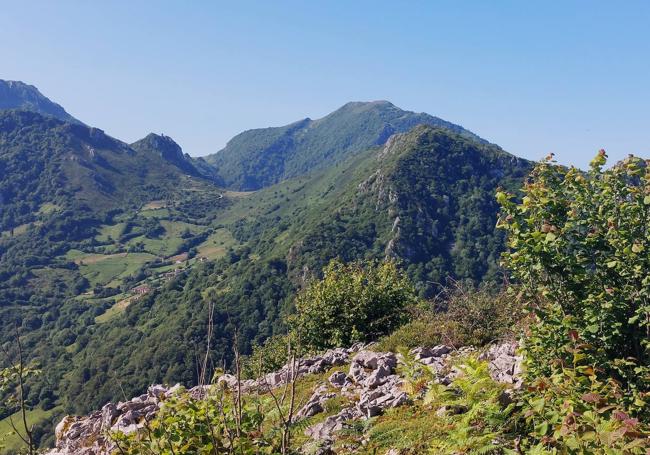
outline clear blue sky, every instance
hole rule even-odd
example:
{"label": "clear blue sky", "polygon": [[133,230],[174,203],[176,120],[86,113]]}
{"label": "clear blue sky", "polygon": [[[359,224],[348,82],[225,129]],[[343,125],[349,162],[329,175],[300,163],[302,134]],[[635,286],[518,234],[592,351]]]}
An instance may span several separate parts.
{"label": "clear blue sky", "polygon": [[462,125],[515,154],[537,160],[553,150],[561,162],[585,166],[598,148],[604,147],[614,160],[633,153],[650,158],[650,1],[409,1],[225,1],[28,1],[3,2],[0,17],[0,78],[29,82],[80,119],[130,143],[152,131],[170,135],[193,156],[218,151],[230,137],[245,129],[284,124],[305,117],[317,118],[352,100],[388,99],[403,109],[427,112]]}

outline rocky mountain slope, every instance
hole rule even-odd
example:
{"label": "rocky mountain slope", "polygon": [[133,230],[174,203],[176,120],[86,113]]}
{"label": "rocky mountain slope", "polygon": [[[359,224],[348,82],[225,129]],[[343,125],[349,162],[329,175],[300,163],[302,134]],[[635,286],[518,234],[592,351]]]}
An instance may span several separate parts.
{"label": "rocky mountain slope", "polygon": [[63,107],[47,98],[35,87],[20,81],[12,81],[0,80],[0,110],[17,109],[22,110],[26,110],[39,113],[43,115],[48,115],[67,122],[82,124],[81,122],[67,113]]}
{"label": "rocky mountain slope", "polygon": [[384,144],[391,135],[407,131],[420,124],[442,127],[469,139],[485,142],[474,134],[459,126],[424,113],[416,113],[402,110],[387,101],[351,102],[317,121],[307,118],[282,127],[248,130],[234,137],[223,150],[206,157],[206,161],[214,166],[221,182],[230,188],[247,191],[262,188],[284,180],[328,167],[368,148]]}

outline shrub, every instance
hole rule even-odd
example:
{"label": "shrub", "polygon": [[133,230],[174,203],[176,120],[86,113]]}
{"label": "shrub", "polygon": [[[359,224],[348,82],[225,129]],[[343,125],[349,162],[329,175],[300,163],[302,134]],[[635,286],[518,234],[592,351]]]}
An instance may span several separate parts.
{"label": "shrub", "polygon": [[579,346],[579,341],[575,340],[572,365],[568,365],[548,377],[538,378],[531,383],[520,404],[529,435],[522,443],[527,453],[573,453],[606,454],[647,454],[646,450],[650,450],[649,428],[647,424],[631,417],[622,404],[623,392],[618,382],[610,378],[599,378],[596,369],[585,363],[586,357]]}
{"label": "shrub", "polygon": [[519,324],[524,319],[524,310],[519,301],[504,291],[497,292],[486,286],[476,288],[453,281],[431,304],[429,309],[414,312],[412,320],[381,340],[376,349],[395,351],[400,347],[412,348],[417,347],[429,347],[440,344],[448,344],[456,347],[469,346],[479,347],[498,340],[515,337]]}
{"label": "shrub", "polygon": [[325,268],[323,280],[313,282],[295,298],[296,313],[288,322],[305,347],[315,349],[325,349],[338,346],[347,346],[360,341],[367,342],[389,333],[404,322],[407,315],[404,308],[417,304],[416,291],[404,274],[398,270],[395,262],[385,262],[377,264],[373,262],[344,264],[336,259]]}
{"label": "shrub", "polygon": [[632,157],[605,171],[606,154],[602,150],[593,161],[587,173],[554,165],[551,157],[539,164],[524,187],[521,203],[515,203],[512,196],[500,191],[496,196],[503,209],[498,224],[508,232],[509,251],[503,255],[503,263],[520,284],[519,296],[529,301],[532,319],[523,342],[526,380],[529,385],[519,404],[524,422],[522,447],[528,453],[570,453],[619,454],[650,453],[647,398],[650,381],[650,278],[648,274],[650,267],[650,169],[646,161]]}
{"label": "shrub", "polygon": [[120,453],[126,455],[150,453],[169,455],[184,453],[204,454],[223,453],[253,454],[262,453],[278,453],[273,445],[278,443],[271,434],[267,440],[258,430],[265,417],[255,403],[243,403],[239,408],[221,389],[201,399],[194,399],[187,393],[168,398],[154,418],[146,423],[146,432],[134,432],[127,434],[117,431],[109,435],[117,445]]}
{"label": "shrub", "polygon": [[400,348],[432,347],[444,343],[446,334],[454,330],[457,324],[446,320],[443,315],[438,316],[428,313],[417,315],[417,319],[411,321],[398,328],[392,333],[382,338],[374,348],[379,352],[387,351],[397,352]]}
{"label": "shrub", "polygon": [[292,351],[299,356],[302,354],[297,344],[296,337],[292,334],[287,335],[278,335],[270,337],[261,344],[253,346],[253,352],[249,355],[242,358],[242,376],[245,378],[255,379],[267,373],[278,370],[284,366],[287,362],[290,345]]}
{"label": "shrub", "polygon": [[523,189],[524,196],[520,204],[503,191],[496,194],[502,208],[498,225],[507,231],[509,251],[503,256],[503,263],[522,286],[522,295],[531,301],[537,323],[532,325],[524,347],[527,354],[527,371],[530,379],[561,373],[564,366],[572,364],[572,338],[578,338],[586,348],[583,352],[589,362],[605,375],[621,380],[626,403],[640,411],[645,408],[644,397],[650,382],[650,228],[650,166],[642,159],[631,157],[609,169],[604,169],[606,158],[605,151],[600,151],[587,172],[555,165],[550,157],[535,168]]}

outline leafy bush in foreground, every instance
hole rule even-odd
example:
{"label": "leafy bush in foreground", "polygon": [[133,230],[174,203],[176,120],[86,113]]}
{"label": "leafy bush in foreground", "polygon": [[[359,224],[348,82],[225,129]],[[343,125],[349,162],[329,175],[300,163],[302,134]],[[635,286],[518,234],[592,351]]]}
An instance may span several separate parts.
{"label": "leafy bush in foreground", "polygon": [[395,262],[345,264],[335,259],[325,268],[323,280],[313,282],[295,299],[296,313],[289,322],[293,330],[299,337],[302,344],[307,348],[324,349],[340,346],[348,346],[356,342],[373,340],[392,331],[405,321],[407,314],[404,309],[418,302],[416,291],[406,276],[398,270]]}
{"label": "leafy bush in foreground", "polygon": [[631,157],[609,169],[604,169],[607,157],[601,149],[587,173],[554,165],[551,157],[539,164],[524,187],[522,203],[515,203],[512,196],[500,191],[496,196],[503,209],[498,225],[507,231],[509,251],[503,255],[503,262],[520,285],[519,296],[531,302],[532,321],[523,340],[526,379],[529,387],[521,403],[524,422],[522,445],[531,453],[567,453],[612,454],[645,453],[650,449],[647,400],[650,395],[650,169],[647,161]]}
{"label": "leafy bush in foreground", "polygon": [[539,164],[524,187],[524,197],[520,204],[513,202],[510,196],[502,192],[496,195],[503,208],[499,223],[507,232],[510,251],[503,256],[504,264],[521,284],[525,296],[536,304],[534,308],[538,323],[533,325],[525,343],[529,360],[527,369],[531,377],[548,375],[571,363],[572,337],[578,337],[585,345],[583,353],[588,356],[592,364],[621,381],[630,405],[645,409],[644,397],[650,386],[650,225],[650,168],[645,160],[632,157],[604,171],[606,156],[602,150],[592,162],[588,174],[573,168],[567,169],[545,161]]}
{"label": "leafy bush in foreground", "polygon": [[647,423],[631,417],[628,410],[624,407],[623,392],[618,382],[610,378],[599,378],[596,370],[591,366],[584,363],[586,357],[581,351],[577,339],[573,355],[573,364],[547,377],[539,377],[531,383],[520,404],[523,413],[522,417],[530,434],[524,441],[527,453],[537,453],[646,454],[650,447]]}
{"label": "leafy bush in foreground", "polygon": [[158,455],[191,454],[248,454],[279,453],[277,447],[278,441],[274,432],[263,435],[258,431],[265,417],[255,403],[242,403],[240,407],[223,389],[216,392],[210,392],[205,398],[197,400],[185,393],[168,399],[154,419],[147,423],[143,432],[127,434],[116,432],[111,435],[112,440],[118,445],[118,453],[125,455],[150,453]]}

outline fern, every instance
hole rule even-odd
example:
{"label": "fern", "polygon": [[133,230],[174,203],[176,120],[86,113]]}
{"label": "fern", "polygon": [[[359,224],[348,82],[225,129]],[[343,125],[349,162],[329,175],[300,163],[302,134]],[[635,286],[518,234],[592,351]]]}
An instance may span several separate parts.
{"label": "fern", "polygon": [[454,367],[458,375],[449,387],[439,384],[432,384],[425,397],[425,402],[438,407],[442,411],[439,416],[444,423],[445,434],[433,441],[431,447],[431,453],[474,453],[479,454],[504,453],[503,447],[507,439],[505,435],[509,421],[510,407],[504,410],[499,400],[505,389],[504,385],[496,383],[490,377],[487,363],[479,361],[474,355],[465,357],[454,363]]}
{"label": "fern", "polygon": [[435,377],[434,372],[429,366],[424,365],[415,359],[406,348],[399,348],[398,353],[400,360],[400,364],[398,368],[398,372],[403,379],[403,388],[405,392],[412,396],[423,392],[427,387],[427,385],[433,381]]}

